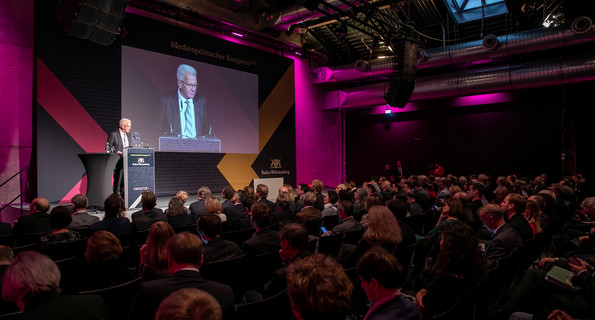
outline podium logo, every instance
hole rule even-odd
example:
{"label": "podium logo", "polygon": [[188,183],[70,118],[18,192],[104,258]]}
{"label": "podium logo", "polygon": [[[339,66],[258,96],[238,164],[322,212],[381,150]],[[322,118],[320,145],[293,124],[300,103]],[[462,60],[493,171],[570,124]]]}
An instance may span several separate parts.
{"label": "podium logo", "polygon": [[271,159],[270,169],[271,168],[278,169],[282,168],[281,163],[281,159]]}
{"label": "podium logo", "polygon": [[145,162],[144,158],[138,158],[137,161],[137,163],[145,163]]}

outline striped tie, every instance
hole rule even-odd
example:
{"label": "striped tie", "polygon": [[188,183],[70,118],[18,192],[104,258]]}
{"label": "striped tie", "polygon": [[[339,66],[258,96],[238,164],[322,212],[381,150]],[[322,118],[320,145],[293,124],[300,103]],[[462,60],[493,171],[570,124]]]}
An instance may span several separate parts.
{"label": "striped tie", "polygon": [[192,136],[191,129],[192,126],[191,121],[191,111],[190,109],[188,100],[186,100],[184,101],[185,107],[185,126],[184,135],[188,137]]}

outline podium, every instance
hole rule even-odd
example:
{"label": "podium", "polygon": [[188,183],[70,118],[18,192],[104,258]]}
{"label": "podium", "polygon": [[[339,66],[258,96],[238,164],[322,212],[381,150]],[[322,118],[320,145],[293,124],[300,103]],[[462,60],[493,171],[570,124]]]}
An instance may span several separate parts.
{"label": "podium", "polygon": [[113,153],[86,153],[84,154],[78,154],[85,168],[87,176],[87,190],[86,195],[88,199],[88,207],[103,208],[104,200],[113,192],[112,183],[112,176],[114,168],[121,156],[121,155]]}
{"label": "podium", "polygon": [[126,189],[125,196],[125,204],[127,208],[136,208],[141,207],[140,198],[143,191],[148,190],[155,192],[155,184],[154,149],[150,148],[126,148],[124,151],[124,184]]}
{"label": "podium", "polygon": [[221,140],[215,137],[211,136],[193,139],[191,138],[183,138],[171,136],[159,136],[159,151],[184,152],[194,152],[217,153],[221,153]]}

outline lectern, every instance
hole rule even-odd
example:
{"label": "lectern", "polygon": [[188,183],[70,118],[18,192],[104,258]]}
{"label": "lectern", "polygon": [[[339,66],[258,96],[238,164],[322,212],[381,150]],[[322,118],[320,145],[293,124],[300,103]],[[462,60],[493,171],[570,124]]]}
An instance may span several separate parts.
{"label": "lectern", "polygon": [[125,203],[127,208],[137,208],[141,207],[140,198],[143,191],[148,190],[155,192],[154,149],[150,148],[126,148],[124,151],[124,182],[126,191],[125,194]]}
{"label": "lectern", "polygon": [[113,153],[85,153],[83,154],[78,154],[85,168],[87,176],[87,191],[86,195],[88,199],[88,207],[103,208],[104,200],[113,192],[112,183],[112,176],[114,168],[121,156],[121,155]]}

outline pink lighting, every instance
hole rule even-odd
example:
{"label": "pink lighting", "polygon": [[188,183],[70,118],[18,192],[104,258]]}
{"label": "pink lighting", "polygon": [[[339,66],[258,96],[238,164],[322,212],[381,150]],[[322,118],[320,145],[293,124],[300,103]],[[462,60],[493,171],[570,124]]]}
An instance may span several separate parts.
{"label": "pink lighting", "polygon": [[468,96],[461,97],[455,98],[453,100],[452,106],[455,107],[491,104],[500,103],[512,101],[513,97],[508,93],[493,93],[491,94],[487,94]]}

